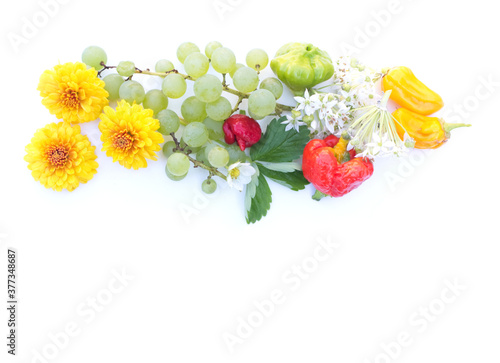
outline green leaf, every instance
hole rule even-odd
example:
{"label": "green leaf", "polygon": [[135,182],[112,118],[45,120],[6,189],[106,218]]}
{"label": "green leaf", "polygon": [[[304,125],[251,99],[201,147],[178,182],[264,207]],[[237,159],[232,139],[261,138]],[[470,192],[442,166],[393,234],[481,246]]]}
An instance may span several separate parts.
{"label": "green leaf", "polygon": [[296,191],[304,189],[309,183],[304,177],[302,171],[296,170],[289,172],[282,172],[274,170],[269,169],[260,164],[258,164],[261,173],[272,180],[293,190]]}
{"label": "green leaf", "polygon": [[293,129],[285,131],[286,125],[281,124],[287,117],[283,117],[279,119],[273,119],[267,127],[266,131],[258,143],[252,146],[250,150],[250,157],[255,161],[260,161],[276,163],[285,162],[291,162],[301,157],[304,149],[309,139],[309,129],[305,126],[301,126],[298,132]]}
{"label": "green leaf", "polygon": [[287,162],[277,163],[263,162],[259,162],[260,165],[262,165],[268,169],[273,170],[279,172],[287,173],[302,170],[302,165],[298,162]]}
{"label": "green leaf", "polygon": [[246,220],[248,224],[254,223],[258,221],[267,214],[267,212],[270,208],[272,200],[272,193],[266,180],[264,175],[260,173],[256,173],[257,177],[253,178],[246,188],[245,204],[246,214]]}
{"label": "green leaf", "polygon": [[251,207],[252,199],[255,197],[257,188],[259,182],[258,178],[260,173],[258,166],[254,163],[250,164],[255,168],[256,172],[252,177],[250,183],[246,185],[245,198],[245,210],[246,216]]}

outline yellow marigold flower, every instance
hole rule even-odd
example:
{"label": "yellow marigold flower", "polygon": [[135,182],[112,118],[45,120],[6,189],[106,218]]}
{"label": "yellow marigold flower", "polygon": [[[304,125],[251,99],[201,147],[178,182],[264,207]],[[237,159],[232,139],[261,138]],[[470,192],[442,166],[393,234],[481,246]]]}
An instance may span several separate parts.
{"label": "yellow marigold flower", "polygon": [[102,133],[101,138],[103,142],[103,151],[105,151],[107,156],[112,156],[114,162],[118,161],[122,165],[127,168],[132,168],[136,170],[147,166],[147,159],[157,160],[155,152],[161,149],[160,144],[164,142],[163,136],[157,131],[160,126],[159,120],[153,118],[153,111],[149,109],[145,109],[140,105],[135,104],[131,105],[123,100],[118,103],[116,110],[108,106],[104,107],[104,112],[100,117],[99,129]]}
{"label": "yellow marigold flower", "polygon": [[53,70],[47,70],[41,75],[38,87],[41,96],[43,97],[42,104],[46,106],[50,112],[58,118],[71,123],[80,123],[92,121],[97,119],[102,110],[109,102],[107,98],[109,94],[104,88],[105,83],[97,77],[97,71],[93,68],[87,69],[87,65],[79,63],[68,63],[61,65],[56,65]]}
{"label": "yellow marigold flower", "polygon": [[91,179],[96,172],[98,165],[96,161],[95,146],[92,146],[87,136],[80,134],[80,126],[77,125],[73,126],[67,123],[60,122],[59,124],[52,123],[36,131],[36,132],[29,145],[26,146],[27,155],[23,159],[29,163],[28,167],[32,172],[32,176],[43,185],[47,188],[51,188],[58,191],[65,189],[72,191],[79,186],[80,183],[85,183]]}

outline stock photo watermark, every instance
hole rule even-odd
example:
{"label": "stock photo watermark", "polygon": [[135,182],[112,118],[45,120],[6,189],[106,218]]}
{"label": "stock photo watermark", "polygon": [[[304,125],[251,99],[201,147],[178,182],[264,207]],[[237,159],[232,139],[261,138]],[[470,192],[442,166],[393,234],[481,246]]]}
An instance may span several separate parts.
{"label": "stock photo watermark", "polygon": [[[192,220],[200,215],[202,211],[206,210],[209,206],[212,200],[214,200],[219,194],[225,190],[230,188],[228,184],[224,182],[220,183],[217,183],[217,187],[216,191],[212,194],[206,194],[198,187],[193,188],[191,195],[191,200],[187,203],[180,203],[178,207],[179,213],[183,219],[186,224],[190,224]],[[216,179],[212,179],[212,180],[216,182]]]}
{"label": "stock photo watermark", "polygon": [[232,13],[237,7],[243,3],[243,0],[217,0],[213,1],[212,6],[221,21],[225,20],[226,13]]}
{"label": "stock photo watermark", "polygon": [[18,257],[17,250],[13,248],[7,248],[7,309],[8,313],[7,328],[7,353],[11,355],[16,355],[16,351],[18,346],[18,306],[17,283],[17,265]]}
{"label": "stock photo watermark", "polygon": [[7,33],[7,37],[15,53],[19,53],[22,46],[26,45],[42,31],[50,22],[54,18],[58,15],[62,4],[63,5],[68,4],[71,0],[40,0],[37,2],[38,8],[31,13],[30,15],[21,17],[20,20],[18,29]]}
{"label": "stock photo watermark", "polygon": [[[486,76],[482,75],[478,76],[475,86],[472,89],[472,93],[466,96],[463,100],[456,102],[452,106],[443,108],[440,116],[446,123],[462,123],[473,124],[472,115],[500,89],[500,78],[490,73]],[[435,152],[435,149],[416,149],[411,151],[407,157],[399,159],[399,164],[396,172],[385,172],[384,177],[391,191],[394,192],[399,184],[404,183],[407,178],[414,174],[417,168],[424,163],[427,158]]]}
{"label": "stock photo watermark", "polygon": [[447,122],[458,123],[471,122],[470,118],[474,112],[475,112],[480,108],[481,104],[489,99],[497,92],[500,87],[500,78],[490,73],[486,76],[480,75],[476,81],[476,85],[473,89],[473,92],[467,96],[460,102],[456,103],[450,108],[446,107],[443,111],[443,117]]}
{"label": "stock photo watermark", "polygon": [[229,352],[233,353],[236,347],[241,345],[248,339],[273,316],[280,306],[286,303],[293,294],[300,290],[304,282],[312,277],[318,270],[321,264],[331,258],[340,247],[340,244],[328,237],[326,238],[318,238],[312,253],[304,258],[298,263],[291,266],[281,274],[280,286],[269,292],[264,299],[254,300],[250,312],[244,316],[238,316],[236,319],[236,325],[231,331],[227,331],[222,334],[222,338]]}
{"label": "stock photo watermark", "polygon": [[354,27],[354,34],[350,42],[341,42],[339,46],[341,51],[341,54],[349,56],[360,53],[370,45],[372,41],[380,35],[391,24],[394,17],[404,11],[407,4],[412,2],[414,0],[390,0],[384,9],[376,10],[372,10],[370,13],[370,20],[366,22],[363,26]]}
{"label": "stock photo watermark", "polygon": [[438,321],[439,317],[449,310],[450,306],[453,305],[467,288],[457,277],[452,280],[445,279],[443,283],[443,287],[438,295],[417,308],[414,312],[410,314],[407,320],[408,328],[403,329],[396,334],[394,338],[388,341],[380,343],[380,352],[371,358],[365,358],[363,363],[391,363],[396,361],[400,357],[404,350],[414,344],[418,337],[427,331],[434,324]]}
{"label": "stock photo watermark", "polygon": [[48,363],[56,359],[62,351],[64,351],[70,344],[72,340],[81,335],[86,326],[94,322],[96,318],[108,308],[118,295],[124,291],[134,279],[134,276],[129,275],[123,267],[121,271],[111,270],[111,277],[104,288],[100,289],[96,294],[89,296],[75,307],[75,312],[78,319],[74,319],[66,323],[61,330],[48,333],[48,338],[49,342],[45,343],[41,348],[33,351],[31,363]]}

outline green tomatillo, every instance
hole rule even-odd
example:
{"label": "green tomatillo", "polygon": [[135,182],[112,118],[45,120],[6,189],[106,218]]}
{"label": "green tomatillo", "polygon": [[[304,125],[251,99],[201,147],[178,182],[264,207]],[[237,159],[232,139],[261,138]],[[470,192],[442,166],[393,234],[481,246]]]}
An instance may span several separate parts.
{"label": "green tomatillo", "polygon": [[306,88],[312,87],[331,78],[334,72],[333,64],[327,52],[321,50],[311,44],[301,43],[288,43],[280,48],[271,62],[271,67],[273,71],[281,81],[287,85],[296,95],[303,95]]}

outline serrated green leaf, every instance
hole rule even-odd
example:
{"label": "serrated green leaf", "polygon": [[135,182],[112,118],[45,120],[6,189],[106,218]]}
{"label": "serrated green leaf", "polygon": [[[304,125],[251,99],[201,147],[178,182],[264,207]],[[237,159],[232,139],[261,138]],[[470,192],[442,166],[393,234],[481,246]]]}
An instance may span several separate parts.
{"label": "serrated green leaf", "polygon": [[290,172],[282,172],[269,169],[260,164],[259,163],[259,168],[261,173],[272,180],[293,190],[296,191],[304,189],[309,183],[303,175],[302,171],[297,170]]}
{"label": "serrated green leaf", "polygon": [[265,168],[279,172],[288,173],[302,170],[302,166],[301,166],[300,162],[287,162],[277,163],[263,162],[259,162],[259,164],[264,166]]}
{"label": "serrated green leaf", "polygon": [[251,147],[250,154],[252,160],[276,163],[287,162],[291,162],[297,159],[301,156],[306,145],[309,140],[309,129],[305,126],[301,126],[298,132],[293,129],[285,131],[286,125],[281,124],[287,117],[283,117],[279,119],[273,119],[267,127],[266,131],[259,142]]}
{"label": "serrated green leaf", "polygon": [[[260,173],[257,178],[255,184],[257,183],[254,197],[250,201],[250,205],[246,212],[246,220],[248,224],[254,223],[258,221],[263,217],[266,216],[267,212],[270,208],[272,200],[272,193],[266,180],[264,175]],[[247,192],[249,190],[247,184]]]}

